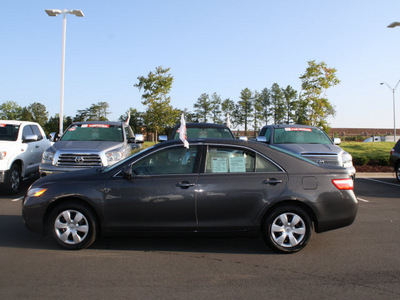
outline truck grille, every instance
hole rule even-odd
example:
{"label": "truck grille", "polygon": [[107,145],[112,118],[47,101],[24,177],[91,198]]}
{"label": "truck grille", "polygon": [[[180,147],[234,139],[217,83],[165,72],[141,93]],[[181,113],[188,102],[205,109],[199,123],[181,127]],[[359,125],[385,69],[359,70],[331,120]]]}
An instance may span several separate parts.
{"label": "truck grille", "polygon": [[338,155],[334,154],[326,154],[308,153],[304,153],[306,154],[302,154],[302,156],[317,163],[322,164],[326,164],[339,166],[341,165],[338,158],[339,158]]}
{"label": "truck grille", "polygon": [[57,166],[80,167],[98,167],[102,166],[101,159],[99,155],[95,154],[60,154],[59,158],[57,162]]}

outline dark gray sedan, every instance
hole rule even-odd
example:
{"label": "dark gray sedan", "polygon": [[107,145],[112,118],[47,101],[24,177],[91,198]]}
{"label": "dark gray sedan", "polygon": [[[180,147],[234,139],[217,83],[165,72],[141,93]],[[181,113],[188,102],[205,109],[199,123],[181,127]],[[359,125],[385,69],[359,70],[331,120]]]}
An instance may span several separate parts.
{"label": "dark gray sedan", "polygon": [[49,234],[65,249],[80,249],[89,247],[100,233],[104,235],[125,233],[174,232],[208,233],[261,235],[271,248],[280,252],[296,252],[305,247],[311,237],[312,231],[321,232],[350,225],[355,219],[358,205],[353,189],[353,181],[343,167],[320,165],[291,153],[260,143],[235,140],[198,139],[189,141],[189,149],[185,148],[180,141],[168,141],[147,149],[110,167],[73,172],[41,178],[30,187],[23,202],[23,216],[27,227],[32,230]]}

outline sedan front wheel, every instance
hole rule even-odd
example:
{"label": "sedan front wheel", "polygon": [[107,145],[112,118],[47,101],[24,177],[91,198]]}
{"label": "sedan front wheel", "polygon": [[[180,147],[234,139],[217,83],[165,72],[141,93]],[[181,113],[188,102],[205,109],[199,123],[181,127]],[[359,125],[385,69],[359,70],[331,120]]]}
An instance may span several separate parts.
{"label": "sedan front wheel", "polygon": [[77,250],[89,247],[94,241],[96,237],[96,221],[92,211],[80,203],[70,202],[59,204],[51,213],[49,218],[48,229],[56,242],[64,248],[70,250]]}
{"label": "sedan front wheel", "polygon": [[298,207],[289,205],[276,208],[266,218],[263,228],[263,234],[265,239],[269,246],[270,246],[276,251],[284,253],[291,253],[299,251],[305,247],[311,237],[312,229],[312,223],[310,218],[304,210]]}

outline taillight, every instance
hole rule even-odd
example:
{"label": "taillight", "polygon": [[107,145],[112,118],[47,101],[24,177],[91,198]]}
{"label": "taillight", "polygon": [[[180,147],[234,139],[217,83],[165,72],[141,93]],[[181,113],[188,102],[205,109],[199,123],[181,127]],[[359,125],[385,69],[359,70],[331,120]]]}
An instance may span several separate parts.
{"label": "taillight", "polygon": [[394,152],[394,149],[391,149],[390,154],[391,156]]}
{"label": "taillight", "polygon": [[337,188],[340,190],[353,190],[354,185],[354,181],[350,178],[346,178],[348,179],[333,179],[332,182],[335,186]]}

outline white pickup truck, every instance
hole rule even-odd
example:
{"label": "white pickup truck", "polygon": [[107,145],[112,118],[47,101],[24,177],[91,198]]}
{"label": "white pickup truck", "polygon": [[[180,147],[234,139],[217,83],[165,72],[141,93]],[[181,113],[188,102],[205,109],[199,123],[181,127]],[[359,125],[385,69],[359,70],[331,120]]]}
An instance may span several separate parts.
{"label": "white pickup truck", "polygon": [[45,133],[39,123],[24,121],[0,120],[0,185],[5,188],[7,193],[14,194],[18,192],[21,184],[22,179],[38,172],[43,152],[52,145],[46,137]]}

